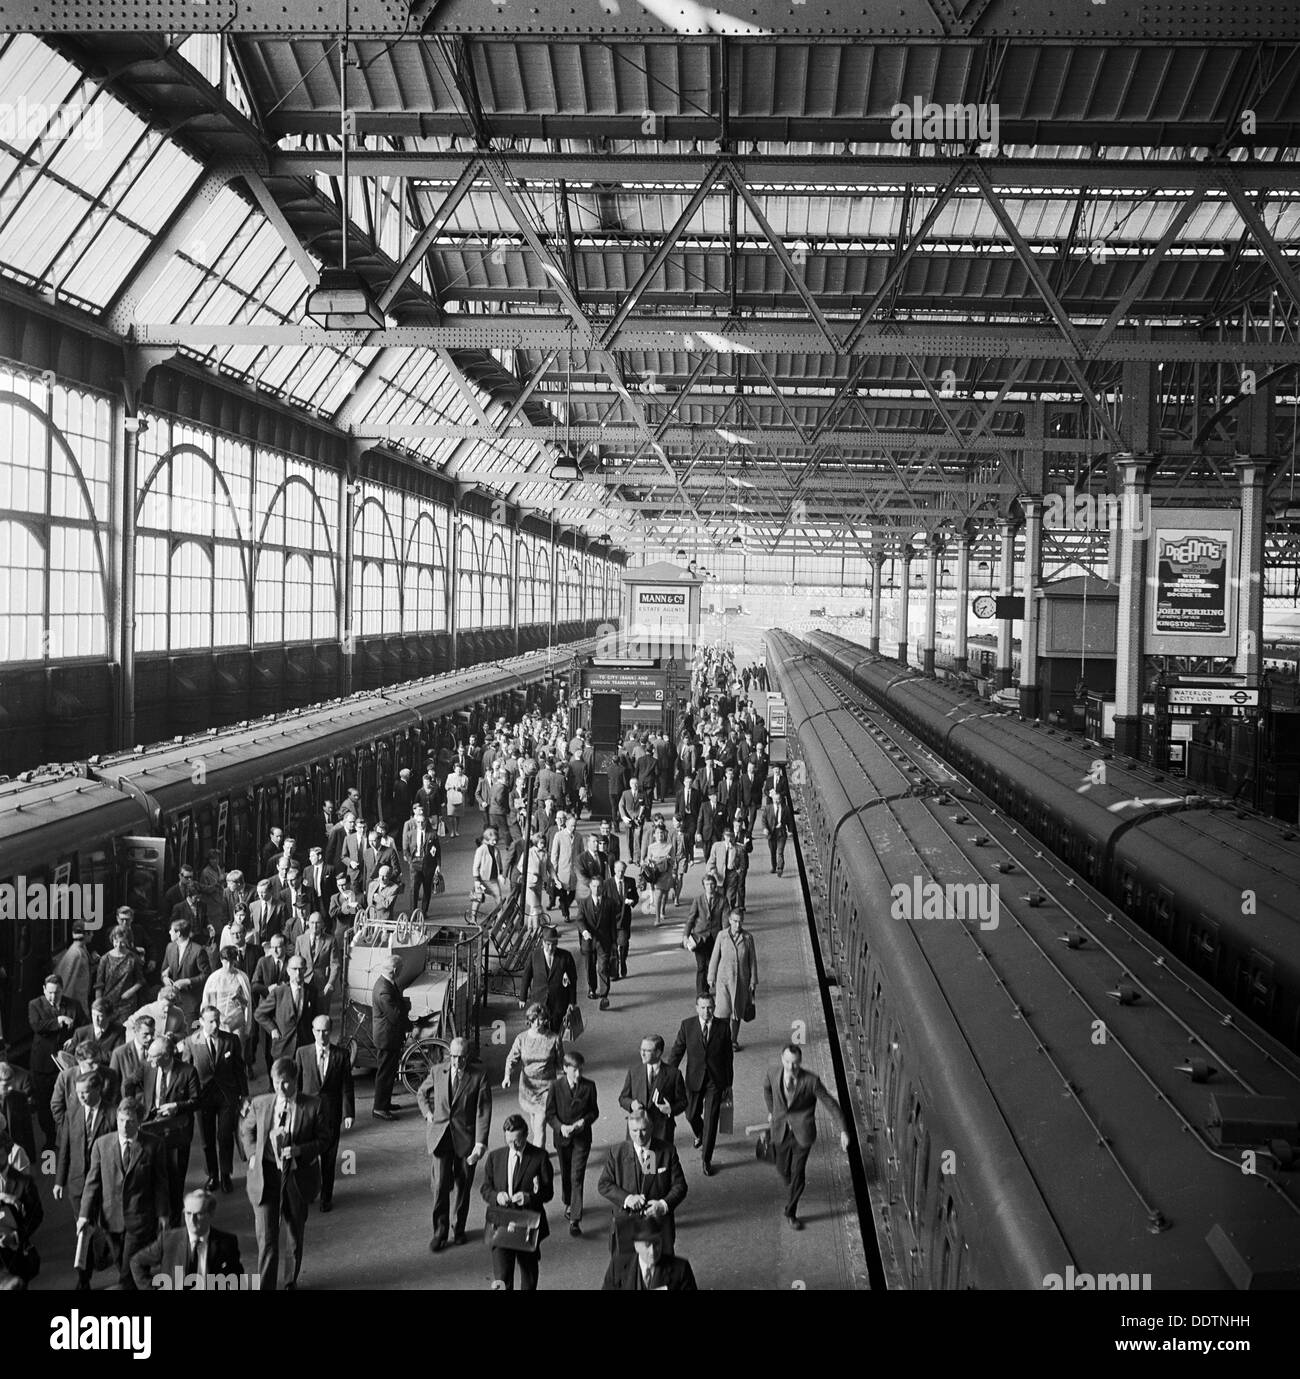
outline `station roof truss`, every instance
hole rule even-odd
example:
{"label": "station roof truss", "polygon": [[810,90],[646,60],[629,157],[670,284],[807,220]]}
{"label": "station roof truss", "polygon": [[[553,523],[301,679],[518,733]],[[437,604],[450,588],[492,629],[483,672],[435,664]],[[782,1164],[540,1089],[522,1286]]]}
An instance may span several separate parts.
{"label": "station roof truss", "polygon": [[[977,0],[904,0],[885,8],[758,1],[741,8],[507,0],[351,0],[346,38],[328,7],[212,4],[49,3],[0,5],[0,80],[17,109],[60,109],[61,125],[23,117],[0,129],[0,272],[21,290],[76,308],[156,361],[179,357],[325,418],[353,438],[358,457],[379,446],[621,545],[744,541],[758,551],[895,548],[917,536],[988,530],[1029,494],[1110,489],[1114,454],[1158,452],[1152,488],[1199,502],[1231,499],[1237,454],[1268,458],[1271,523],[1285,532],[1293,507],[1300,364],[1300,10],[1250,3],[1154,8]],[[345,263],[366,280],[386,324],[360,333],[304,324],[302,304],[322,271]],[[579,462],[582,481],[550,477],[558,456]],[[98,150],[68,135],[80,127],[104,131]],[[1295,542],[1278,539],[1269,550],[1294,561]]]}

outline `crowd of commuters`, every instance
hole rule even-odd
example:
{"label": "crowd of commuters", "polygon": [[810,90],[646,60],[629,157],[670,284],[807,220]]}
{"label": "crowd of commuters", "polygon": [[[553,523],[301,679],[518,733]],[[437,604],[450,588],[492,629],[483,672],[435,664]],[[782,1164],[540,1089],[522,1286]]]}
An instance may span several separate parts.
{"label": "crowd of commuters", "polygon": [[[534,942],[518,992],[525,1023],[506,1055],[502,1088],[517,1086],[518,1112],[504,1118],[502,1145],[491,1147],[492,1091],[461,1036],[419,1089],[433,1196],[431,1251],[462,1243],[479,1162],[495,1286],[535,1288],[557,1178],[570,1235],[582,1235],[586,1172],[601,1108],[581,1050],[581,995],[611,1013],[613,984],[626,980],[635,914],[652,928],[682,921],[682,945],[694,956],[693,1007],[672,1036],[644,1035],[619,1097],[627,1134],[604,1153],[596,1191],[612,1208],[606,1288],[695,1288],[691,1265],[675,1256],[675,1215],[688,1191],[675,1129],[683,1116],[707,1178],[760,984],[757,944],[745,926],[746,884],[760,822],[773,874],[781,877],[794,816],[782,767],[770,763],[765,723],[749,696],[766,687],[766,671],[704,647],[675,733],[632,733],[600,762],[582,730],[569,733],[563,709],[534,710],[442,742],[417,786],[404,769],[393,783],[389,822],[367,820],[357,789],[314,815],[305,851],[279,827],[269,831],[252,884],[213,851],[200,872],[186,865],[164,900],[167,940],[121,908],[104,954],[92,953],[80,928],[28,1012],[33,1041],[26,1070],[0,1056],[0,1281],[24,1287],[39,1267],[33,1240],[44,1214],[36,1183],[37,1129],[55,1161],[53,1196],[73,1206],[78,1289],[108,1269],[122,1288],[142,1287],[177,1266],[202,1279],[240,1269],[237,1239],[211,1226],[220,1198],[233,1192],[238,1155],[256,1230],[260,1288],[297,1286],[310,1206],[332,1210],[341,1137],[356,1117],[351,1051],[336,1041],[345,952],[353,927],[429,906],[444,889],[442,842],[465,831],[476,834],[467,886],[483,919],[515,892]],[[820,1100],[844,1127],[834,1100],[791,1045],[762,1081],[793,1228]],[[392,1099],[398,1061],[411,1026],[396,956],[385,963],[370,994],[376,1077],[372,1116],[393,1122],[404,1109]],[[203,1157],[202,1187],[186,1193],[195,1134]],[[698,867],[698,892],[679,916],[692,870]],[[269,1089],[255,1096],[259,1050]],[[581,835],[579,820],[608,812]]]}

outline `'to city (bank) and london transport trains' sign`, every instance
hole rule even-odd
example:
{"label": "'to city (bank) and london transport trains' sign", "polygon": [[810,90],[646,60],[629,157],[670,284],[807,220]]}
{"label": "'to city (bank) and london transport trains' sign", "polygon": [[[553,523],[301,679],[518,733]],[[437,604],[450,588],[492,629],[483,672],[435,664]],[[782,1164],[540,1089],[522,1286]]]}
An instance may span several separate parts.
{"label": "'to city (bank) and london transport trains' sign", "polygon": [[1149,590],[1145,648],[1150,653],[1208,653],[1234,656],[1236,647],[1240,513],[1230,510],[1157,509],[1154,513],[1147,572]]}

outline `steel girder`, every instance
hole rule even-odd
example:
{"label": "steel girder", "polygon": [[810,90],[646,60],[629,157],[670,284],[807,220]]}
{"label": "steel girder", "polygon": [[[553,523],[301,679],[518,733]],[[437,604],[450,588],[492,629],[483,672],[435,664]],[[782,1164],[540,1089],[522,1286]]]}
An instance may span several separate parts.
{"label": "steel girder", "polygon": [[[360,345],[458,349],[550,349],[557,340],[571,339],[574,349],[598,349],[594,335],[571,332],[572,318],[541,315],[504,317],[448,315],[441,324],[398,326],[367,332],[330,332],[308,325],[254,326],[177,325],[172,323],[135,323],[131,341],[145,347],[192,344],[201,347],[249,345]],[[956,359],[992,358],[1064,360],[1076,358],[1073,345],[1055,329],[1007,323],[971,324],[888,322],[863,330],[851,353],[865,357],[906,353]],[[625,324],[617,343],[620,350],[738,353],[824,353],[826,341],[815,324],[797,319],[743,324],[724,335],[721,321],[689,317],[665,317]],[[1220,340],[1205,332],[1194,333],[1178,326],[1117,330],[1092,354],[1093,328],[1074,327],[1086,356],[1106,361],[1233,363],[1239,365],[1300,363],[1300,342]]]}

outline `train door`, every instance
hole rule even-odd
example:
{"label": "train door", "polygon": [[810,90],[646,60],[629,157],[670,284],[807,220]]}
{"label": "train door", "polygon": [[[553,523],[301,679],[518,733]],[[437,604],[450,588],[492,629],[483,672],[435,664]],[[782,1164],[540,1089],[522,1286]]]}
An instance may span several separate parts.
{"label": "train door", "polygon": [[1235,1001],[1244,1011],[1266,1028],[1271,1028],[1275,982],[1275,966],[1273,961],[1257,950],[1251,948],[1245,957],[1239,960],[1235,976]]}
{"label": "train door", "polygon": [[166,827],[168,842],[168,850],[173,874],[177,874],[182,865],[194,865],[195,857],[194,821],[190,810],[183,810],[173,814]]}
{"label": "train door", "polygon": [[[15,903],[15,916],[0,923],[0,1016],[4,1021],[4,1030],[10,1044],[21,1047],[30,1029],[26,1018],[28,1002],[41,994],[41,985],[52,965],[53,944],[49,917],[37,918],[32,916],[25,905]],[[60,868],[71,868],[75,859],[62,857],[47,867],[26,870],[22,877],[14,876],[0,878],[7,885],[14,887],[15,901],[19,900],[19,888],[23,885],[47,884],[54,880]]]}
{"label": "train door", "polygon": [[[389,821],[392,813],[393,785],[395,778],[394,760],[395,756],[395,746],[387,740],[381,740],[373,744],[375,771],[375,788],[379,811],[378,817]],[[390,828],[397,826],[390,823]]]}
{"label": "train door", "polygon": [[343,802],[346,798],[348,788],[352,783],[348,768],[348,758],[345,754],[331,760],[330,767],[333,780],[333,796],[337,805],[341,808]]}
{"label": "train door", "polygon": [[377,797],[377,777],[373,754],[368,744],[356,749],[355,760],[355,782],[360,794],[361,806],[368,820],[377,820],[383,817],[380,803]]}
{"label": "train door", "polygon": [[1203,914],[1198,914],[1190,925],[1187,958],[1194,969],[1213,984],[1218,985],[1219,963],[1221,947],[1219,925]]}
{"label": "train door", "polygon": [[231,868],[243,871],[246,883],[253,885],[256,880],[257,865],[249,795],[244,793],[232,797],[229,802],[229,810],[227,819],[226,852]]}
{"label": "train door", "polygon": [[292,837],[300,843],[299,852],[304,850],[301,845],[306,831],[310,829],[312,804],[308,777],[304,772],[284,776],[282,798],[283,826],[287,837]]}

